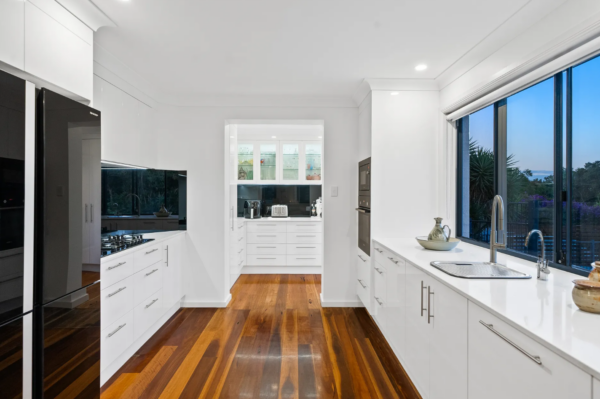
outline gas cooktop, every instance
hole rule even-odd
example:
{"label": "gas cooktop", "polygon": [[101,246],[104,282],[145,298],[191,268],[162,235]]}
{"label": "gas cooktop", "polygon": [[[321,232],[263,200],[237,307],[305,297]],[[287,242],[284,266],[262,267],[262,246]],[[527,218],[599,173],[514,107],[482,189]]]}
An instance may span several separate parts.
{"label": "gas cooktop", "polygon": [[154,240],[155,239],[146,239],[140,234],[124,234],[122,235],[112,235],[102,236],[101,253],[101,257],[107,256],[124,251],[133,247],[141,245]]}

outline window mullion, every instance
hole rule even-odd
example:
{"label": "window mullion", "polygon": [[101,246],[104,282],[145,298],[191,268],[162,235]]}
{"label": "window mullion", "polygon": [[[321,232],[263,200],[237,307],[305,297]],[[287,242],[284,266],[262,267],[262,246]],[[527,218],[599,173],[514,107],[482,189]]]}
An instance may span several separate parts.
{"label": "window mullion", "polygon": [[554,188],[554,205],[553,224],[554,248],[552,256],[552,261],[556,263],[562,263],[562,223],[563,219],[562,204],[562,199],[563,185],[562,183],[563,163],[563,83],[562,74],[559,73],[554,76]]}
{"label": "window mullion", "polygon": [[[494,173],[495,177],[495,194],[500,195],[504,201],[505,206],[505,210],[508,210],[507,183],[507,100],[503,99],[494,104],[494,157],[495,169]],[[508,217],[504,217],[504,225],[499,228],[506,232],[507,228]],[[504,236],[503,234],[499,234],[499,242]]]}
{"label": "window mullion", "polygon": [[572,202],[573,186],[572,175],[573,171],[572,158],[573,153],[572,128],[572,75],[573,71],[571,67],[567,70],[566,99],[566,189],[567,193],[566,204],[566,265],[572,266]]}

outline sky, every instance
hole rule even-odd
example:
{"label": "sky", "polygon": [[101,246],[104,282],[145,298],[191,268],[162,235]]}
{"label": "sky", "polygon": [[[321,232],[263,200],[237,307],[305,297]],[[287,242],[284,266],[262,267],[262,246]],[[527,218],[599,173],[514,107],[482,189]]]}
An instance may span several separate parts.
{"label": "sky", "polygon": [[[554,80],[550,78],[512,96],[507,99],[507,140],[508,154],[513,154],[519,168],[534,170],[534,177],[540,178],[553,173],[553,104]],[[600,56],[573,68],[573,169],[583,167],[585,163],[600,160]],[[480,146],[493,149],[493,105],[470,115],[469,122],[470,137],[476,140]],[[564,79],[566,85],[566,75]]]}

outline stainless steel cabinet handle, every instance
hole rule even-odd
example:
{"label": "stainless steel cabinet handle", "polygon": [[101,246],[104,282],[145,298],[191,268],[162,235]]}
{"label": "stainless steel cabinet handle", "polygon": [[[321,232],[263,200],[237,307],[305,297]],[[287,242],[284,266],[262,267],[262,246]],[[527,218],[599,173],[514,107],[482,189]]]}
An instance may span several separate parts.
{"label": "stainless steel cabinet handle", "polygon": [[356,255],[364,262],[366,262],[366,260],[360,255]]}
{"label": "stainless steel cabinet handle", "polygon": [[427,310],[428,314],[428,324],[430,324],[431,320],[431,319],[435,316],[431,314],[431,295],[435,295],[434,294],[433,290],[432,292],[430,286],[427,287],[428,297],[428,306]]}
{"label": "stainless steel cabinet handle", "polygon": [[167,244],[165,249],[166,253],[166,262],[165,262],[168,268],[169,264],[169,247]]}
{"label": "stainless steel cabinet handle", "polygon": [[426,288],[423,281],[421,281],[421,313],[421,317],[422,317],[424,313],[423,313],[426,309],[423,307],[424,303],[423,296],[423,292]]}
{"label": "stainless steel cabinet handle", "polygon": [[115,295],[116,295],[126,289],[126,286],[120,288],[116,291],[112,293],[108,294],[108,296],[109,298]]}
{"label": "stainless steel cabinet handle", "polygon": [[108,267],[107,270],[112,270],[121,266],[127,263],[128,262],[121,262],[116,265]]}
{"label": "stainless steel cabinet handle", "polygon": [[234,231],[234,225],[233,210],[235,209],[232,207],[234,206],[230,207],[230,213],[231,227],[231,231]]}
{"label": "stainless steel cabinet handle", "polygon": [[298,224],[295,226],[304,227],[308,227],[317,226],[314,224]]}
{"label": "stainless steel cabinet handle", "polygon": [[274,260],[278,258],[258,258],[256,259],[265,260]]}
{"label": "stainless steel cabinet handle", "polygon": [[85,204],[85,222],[88,223],[88,204]]}
{"label": "stainless steel cabinet handle", "polygon": [[278,237],[275,235],[257,235],[257,237]]}
{"label": "stainless steel cabinet handle", "polygon": [[358,281],[363,288],[367,288],[367,286],[363,284],[362,280],[360,279],[358,279]]}
{"label": "stainless steel cabinet handle", "polygon": [[387,258],[396,264],[397,264],[400,262],[395,260],[394,261],[393,257],[389,257]]}
{"label": "stainless steel cabinet handle", "polygon": [[274,249],[278,247],[270,246],[259,246],[256,248],[267,249]]}
{"label": "stainless steel cabinet handle", "polygon": [[145,274],[145,276],[149,276],[154,273],[158,271],[158,269],[156,269],[152,270],[152,271]]}
{"label": "stainless steel cabinet handle", "polygon": [[238,225],[238,229],[240,229],[244,227],[244,226],[243,222],[239,227]]}
{"label": "stainless steel cabinet handle", "polygon": [[308,260],[316,260],[316,258],[302,258],[298,257],[295,259]]}
{"label": "stainless steel cabinet handle", "polygon": [[116,329],[112,332],[108,334],[108,338],[112,337],[114,335],[119,331],[126,326],[126,323],[125,323],[121,325]]}
{"label": "stainless steel cabinet handle", "polygon": [[295,247],[298,249],[314,249],[317,247],[312,247],[300,246]]}
{"label": "stainless steel cabinet handle", "polygon": [[242,241],[244,237],[240,237],[238,240],[238,241]]}
{"label": "stainless steel cabinet handle", "polygon": [[532,355],[506,337],[502,334],[496,330],[494,328],[492,324],[488,324],[481,320],[479,322],[488,329],[509,344],[518,350],[530,359],[539,365],[543,365],[540,357],[538,356]]}
{"label": "stainless steel cabinet handle", "polygon": [[243,264],[243,260],[241,261],[240,262],[238,266],[241,266]]}
{"label": "stainless steel cabinet handle", "polygon": [[314,235],[297,235],[297,237],[317,237]]}
{"label": "stainless steel cabinet handle", "polygon": [[382,272],[379,268],[375,267],[375,269],[379,274],[383,274],[383,270]]}
{"label": "stainless steel cabinet handle", "polygon": [[260,227],[269,226],[276,226],[276,224],[256,224]]}
{"label": "stainless steel cabinet handle", "polygon": [[367,211],[360,208],[356,208],[355,210],[361,213],[367,213]]}
{"label": "stainless steel cabinet handle", "polygon": [[155,249],[154,249],[150,251],[148,251],[145,253],[146,255],[154,252],[158,250],[156,247]]}
{"label": "stainless steel cabinet handle", "polygon": [[238,253],[238,254],[242,252],[244,249],[243,248],[239,250]]}
{"label": "stainless steel cabinet handle", "polygon": [[152,301],[152,302],[144,307],[147,309],[148,308],[158,301],[158,298],[157,298],[153,300]]}
{"label": "stainless steel cabinet handle", "polygon": [[378,297],[374,297],[378,304],[381,306],[383,305],[383,302],[380,301]]}
{"label": "stainless steel cabinet handle", "polygon": [[374,248],[377,252],[382,253],[383,253],[383,250],[382,250],[378,248]]}

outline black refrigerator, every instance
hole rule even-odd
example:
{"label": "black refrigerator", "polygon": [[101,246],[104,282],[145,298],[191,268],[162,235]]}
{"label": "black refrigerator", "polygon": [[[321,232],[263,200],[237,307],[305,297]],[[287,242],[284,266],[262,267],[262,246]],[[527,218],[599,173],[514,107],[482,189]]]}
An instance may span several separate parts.
{"label": "black refrigerator", "polygon": [[[100,398],[100,258],[84,260],[85,243],[82,239],[89,236],[88,224],[94,217],[94,204],[87,200],[90,189],[90,169],[100,171],[100,112],[49,90],[43,88],[37,92],[36,108],[35,235],[33,331],[33,398]],[[99,213],[100,203],[95,208]]]}

